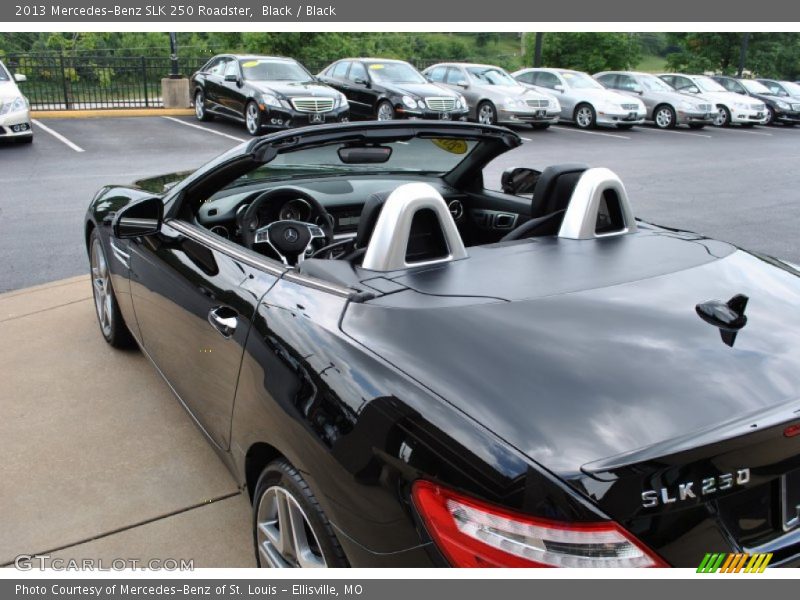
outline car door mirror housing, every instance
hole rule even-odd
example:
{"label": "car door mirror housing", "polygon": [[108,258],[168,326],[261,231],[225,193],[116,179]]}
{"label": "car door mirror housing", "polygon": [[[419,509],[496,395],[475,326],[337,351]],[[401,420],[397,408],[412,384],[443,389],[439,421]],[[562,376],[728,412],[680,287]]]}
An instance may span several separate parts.
{"label": "car door mirror housing", "polygon": [[362,78],[355,78],[354,81],[357,85],[361,85],[367,87],[369,87],[369,83],[366,79]]}
{"label": "car door mirror housing", "polygon": [[148,197],[129,205],[118,211],[113,221],[112,228],[114,237],[122,239],[153,235],[160,231],[163,220],[163,200],[158,197]]}
{"label": "car door mirror housing", "polygon": [[553,89],[561,93],[565,92],[564,91],[564,86],[560,84],[556,84]]}
{"label": "car door mirror housing", "polygon": [[503,193],[516,195],[525,194],[532,194],[542,172],[529,168],[521,167],[505,170],[501,176],[501,185]]}
{"label": "car door mirror housing", "polygon": [[224,77],[225,82],[229,82],[238,84],[240,83],[240,79],[237,75],[233,74],[229,74]]}
{"label": "car door mirror housing", "polygon": [[20,73],[16,73],[14,76],[14,80],[18,83],[26,82],[28,80],[27,79],[26,75]]}

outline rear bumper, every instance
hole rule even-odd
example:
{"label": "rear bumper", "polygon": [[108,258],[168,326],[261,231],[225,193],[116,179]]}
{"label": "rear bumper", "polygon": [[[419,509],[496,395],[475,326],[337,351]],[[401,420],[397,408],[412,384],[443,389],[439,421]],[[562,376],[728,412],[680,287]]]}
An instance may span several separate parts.
{"label": "rear bumper", "polygon": [[31,118],[28,110],[9,113],[0,117],[0,139],[14,138],[19,137],[28,137],[33,134]]}

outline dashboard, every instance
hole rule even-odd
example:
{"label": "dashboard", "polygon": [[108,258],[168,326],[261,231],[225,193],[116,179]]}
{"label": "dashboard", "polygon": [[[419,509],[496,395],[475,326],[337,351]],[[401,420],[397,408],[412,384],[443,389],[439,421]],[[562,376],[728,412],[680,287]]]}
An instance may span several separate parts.
{"label": "dashboard", "polygon": [[196,222],[219,236],[239,242],[243,216],[249,204],[260,194],[271,189],[286,188],[286,194],[267,205],[263,206],[249,226],[254,229],[278,220],[295,220],[313,222],[318,219],[311,219],[312,209],[306,200],[292,195],[292,189],[307,193],[317,199],[334,220],[334,236],[342,237],[355,235],[364,203],[374,193],[393,189],[410,181],[423,181],[433,186],[444,197],[456,219],[464,213],[460,198],[465,196],[438,178],[418,176],[361,176],[345,178],[339,176],[335,178],[258,182],[253,182],[245,186],[227,188],[219,191],[201,204],[196,216]]}

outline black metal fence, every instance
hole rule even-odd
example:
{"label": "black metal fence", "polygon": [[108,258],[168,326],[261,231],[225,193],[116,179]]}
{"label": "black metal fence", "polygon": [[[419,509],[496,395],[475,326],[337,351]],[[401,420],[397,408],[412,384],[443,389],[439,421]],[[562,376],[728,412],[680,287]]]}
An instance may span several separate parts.
{"label": "black metal fence", "polygon": [[[163,106],[161,95],[161,79],[169,76],[171,69],[170,57],[122,57],[52,54],[9,54],[0,58],[12,73],[24,74],[28,80],[20,84],[21,91],[28,97],[33,110],[56,110],[114,108],[154,108]],[[206,57],[179,58],[180,75],[189,76],[209,59]]]}
{"label": "black metal fence", "polygon": [[[161,79],[171,74],[171,61],[169,57],[131,57],[54,54],[0,54],[0,59],[12,73],[24,74],[28,80],[19,86],[29,100],[33,110],[71,110],[117,108],[158,108],[163,106],[161,95]],[[188,77],[208,61],[211,56],[179,57],[179,74]],[[428,59],[409,59],[419,70],[443,60]],[[312,73],[319,73],[330,61],[317,62],[306,62],[305,66]]]}

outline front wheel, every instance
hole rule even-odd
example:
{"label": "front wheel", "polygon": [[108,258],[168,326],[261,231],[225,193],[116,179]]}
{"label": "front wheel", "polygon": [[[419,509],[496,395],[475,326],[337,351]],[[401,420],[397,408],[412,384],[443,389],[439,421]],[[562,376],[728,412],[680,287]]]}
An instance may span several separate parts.
{"label": "front wheel", "polygon": [[674,128],[676,123],[676,115],[674,109],[668,105],[660,105],[654,112],[654,122],[658,129],[667,129]]}
{"label": "front wheel", "polygon": [[477,119],[480,124],[489,125],[494,125],[497,121],[497,113],[493,104],[488,101],[484,101],[478,106],[477,113]]}
{"label": "front wheel", "polygon": [[588,129],[596,127],[596,114],[594,108],[588,104],[582,104],[575,108],[574,120],[578,128],[583,129]]}
{"label": "front wheel", "polygon": [[718,106],[718,110],[714,120],[714,126],[719,127],[725,127],[729,125],[731,118],[730,111],[724,106]]}
{"label": "front wheel", "polygon": [[267,466],[259,478],[254,495],[254,538],[257,562],[260,567],[283,568],[319,568],[348,566],[344,553],[336,538],[331,525],[302,475],[285,460],[277,460]]}
{"label": "front wheel", "polygon": [[774,112],[770,107],[766,107],[766,119],[763,125],[768,126],[768,125],[772,125],[775,117]]}
{"label": "front wheel", "polygon": [[199,121],[209,121],[213,120],[213,115],[209,114],[206,109],[205,104],[205,98],[203,90],[198,90],[195,95],[194,100],[195,113],[196,117]]}
{"label": "front wheel", "polygon": [[395,117],[395,112],[394,108],[390,102],[386,100],[382,100],[378,105],[376,111],[376,117],[378,121],[384,121],[393,120]]}
{"label": "front wheel", "polygon": [[251,136],[255,136],[259,135],[263,126],[262,118],[262,114],[256,102],[250,100],[245,109],[245,122],[247,131]]}
{"label": "front wheel", "polygon": [[91,234],[89,245],[91,277],[94,302],[99,325],[104,338],[111,346],[119,348],[128,348],[134,346],[134,340],[124,321],[118,305],[112,285],[109,265],[98,233],[95,229]]}

